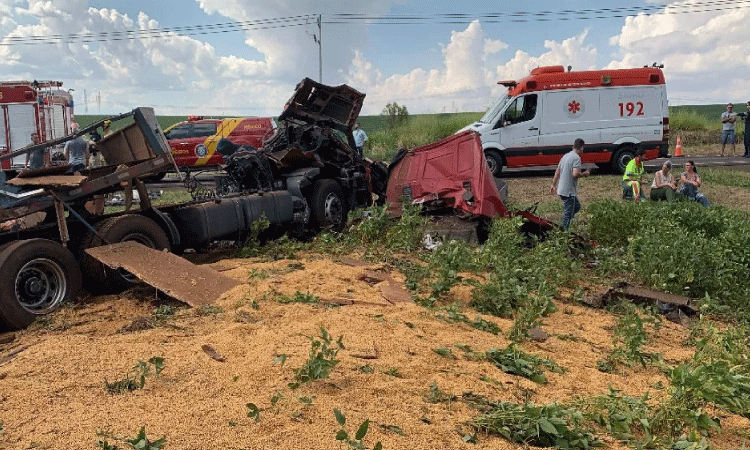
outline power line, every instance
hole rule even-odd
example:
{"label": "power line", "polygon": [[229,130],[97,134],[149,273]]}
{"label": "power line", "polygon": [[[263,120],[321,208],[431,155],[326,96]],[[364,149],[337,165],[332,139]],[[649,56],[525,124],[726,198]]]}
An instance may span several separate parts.
{"label": "power line", "polygon": [[466,24],[478,20],[487,23],[515,23],[605,19],[630,17],[640,14],[650,15],[663,14],[683,14],[734,10],[750,7],[750,0],[708,0],[676,5],[660,4],[639,6],[591,9],[531,12],[527,11],[507,12],[493,12],[477,14],[457,13],[418,15],[376,15],[349,13],[321,14],[312,14],[246,21],[147,29],[92,33],[81,33],[6,37],[0,42],[0,46],[12,46],[19,45],[100,42],[174,37],[201,35],[293,27],[307,25],[312,20],[320,20],[322,24],[337,25],[359,24],[382,25]]}

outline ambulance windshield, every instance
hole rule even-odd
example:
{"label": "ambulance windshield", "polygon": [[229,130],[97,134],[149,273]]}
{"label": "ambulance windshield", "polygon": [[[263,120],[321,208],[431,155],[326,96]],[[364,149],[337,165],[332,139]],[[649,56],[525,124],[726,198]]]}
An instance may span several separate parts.
{"label": "ambulance windshield", "polygon": [[506,105],[512,97],[510,96],[503,96],[498,98],[495,103],[491,106],[480,120],[480,122],[485,123],[494,123],[494,119]]}

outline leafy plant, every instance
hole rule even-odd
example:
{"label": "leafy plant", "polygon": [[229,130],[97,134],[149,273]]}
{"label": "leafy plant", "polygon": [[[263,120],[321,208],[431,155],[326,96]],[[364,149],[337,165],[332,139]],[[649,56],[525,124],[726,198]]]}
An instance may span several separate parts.
{"label": "leafy plant", "polygon": [[203,305],[195,309],[195,314],[198,316],[204,316],[215,315],[219,314],[223,312],[222,308],[216,305],[206,304],[208,305]]}
{"label": "leafy plant", "polygon": [[442,347],[438,348],[431,349],[434,350],[432,351],[444,358],[451,359],[457,359],[455,355],[452,352],[450,348]]}
{"label": "leafy plant", "polygon": [[247,417],[253,418],[257,423],[260,419],[260,409],[253,403],[247,403],[246,406],[249,410],[247,414]]}
{"label": "leafy plant", "polygon": [[310,337],[311,342],[311,346],[308,360],[299,368],[294,370],[295,374],[295,382],[289,384],[290,388],[295,389],[304,383],[318,379],[325,379],[329,377],[330,372],[339,362],[336,358],[338,351],[344,348],[342,340],[343,336],[339,336],[338,340],[334,343],[331,336],[323,326],[319,327],[320,336],[320,340]]}
{"label": "leafy plant", "polygon": [[552,313],[558,309],[556,307],[549,297],[542,296],[530,299],[523,309],[520,310],[511,328],[507,334],[507,338],[515,342],[520,342],[526,340],[529,336],[529,330],[542,325],[541,317]]}
{"label": "leafy plant", "polygon": [[[346,419],[345,415],[337,409],[334,409],[334,413],[337,422],[341,428],[335,435],[335,440],[344,442],[352,449],[362,450],[367,448],[363,440],[368,433],[370,421],[367,419],[360,424],[353,438],[352,438],[345,429]],[[382,445],[379,441],[373,446],[373,450],[382,450]]]}
{"label": "leafy plant", "polygon": [[456,395],[449,394],[441,390],[435,382],[431,382],[430,385],[430,391],[423,399],[428,403],[448,403],[453,401],[457,399]]}
{"label": "leafy plant", "polygon": [[547,379],[543,370],[545,368],[554,372],[562,373],[563,369],[558,366],[553,360],[539,357],[538,355],[528,354],[516,348],[514,343],[502,350],[491,349],[486,352],[487,359],[504,372],[509,374],[521,376],[537,383],[547,383]]}
{"label": "leafy plant", "polygon": [[604,445],[589,431],[579,426],[583,420],[582,412],[576,410],[563,408],[555,404],[536,406],[532,403],[521,405],[504,402],[493,403],[491,410],[473,420],[474,425],[478,431],[499,435],[513,442],[542,447],[554,447],[560,449],[587,449],[591,447]]}
{"label": "leafy plant", "polygon": [[278,302],[285,304],[294,303],[298,303],[315,304],[320,303],[320,298],[317,296],[308,292],[304,293],[299,291],[295,291],[294,295],[288,296],[290,295],[283,294],[278,297]]}
{"label": "leafy plant", "polygon": [[661,327],[661,316],[645,314],[643,310],[632,304],[624,301],[619,304],[614,311],[621,311],[614,328],[615,335],[613,352],[607,359],[613,366],[620,363],[630,366],[631,362],[638,362],[645,368],[648,361],[661,360],[660,355],[645,353],[642,348],[648,341],[648,335],[644,325],[650,325],[655,331]]}
{"label": "leafy plant", "polygon": [[[145,425],[140,430],[136,437],[128,439],[129,438],[121,438],[112,436],[110,433],[99,432],[98,435],[119,441],[128,445],[130,448],[138,450],[160,450],[166,446],[166,438],[165,436],[155,441],[150,441],[146,435]],[[113,444],[109,444],[106,440],[100,440],[95,444],[99,447],[105,450],[119,450],[119,447]]]}
{"label": "leafy plant", "polygon": [[150,373],[152,366],[154,371],[154,375],[158,377],[164,367],[164,358],[155,356],[147,360],[149,362],[139,361],[126,374],[122,379],[114,381],[110,383],[105,378],[104,385],[106,391],[111,394],[121,393],[127,391],[131,391],[143,389],[146,378]]}

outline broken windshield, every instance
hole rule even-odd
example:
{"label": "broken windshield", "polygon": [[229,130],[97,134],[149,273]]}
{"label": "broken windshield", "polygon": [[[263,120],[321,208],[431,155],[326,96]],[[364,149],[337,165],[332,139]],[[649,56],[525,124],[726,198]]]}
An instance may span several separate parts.
{"label": "broken windshield", "polygon": [[480,122],[487,123],[493,123],[494,119],[505,106],[511,98],[511,96],[502,96],[491,106],[480,120]]}

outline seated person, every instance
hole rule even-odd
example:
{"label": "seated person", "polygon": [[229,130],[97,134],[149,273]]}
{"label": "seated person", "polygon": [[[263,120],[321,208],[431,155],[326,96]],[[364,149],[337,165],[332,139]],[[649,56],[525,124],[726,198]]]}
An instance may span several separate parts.
{"label": "seated person", "polygon": [[645,201],[646,199],[645,195],[642,190],[642,183],[646,181],[645,170],[642,160],[645,153],[644,149],[638,149],[634,158],[626,166],[623,176],[622,184],[623,190],[623,198],[632,198],[636,201]]}
{"label": "seated person", "polygon": [[686,171],[681,174],[680,178],[681,182],[680,193],[691,200],[697,201],[704,206],[710,206],[710,203],[704,195],[697,190],[701,185],[701,180],[693,161],[687,161],[685,165]]}
{"label": "seated person", "polygon": [[671,161],[667,160],[662,166],[661,170],[656,172],[651,186],[650,195],[651,200],[655,201],[664,200],[671,202],[674,200],[677,188],[677,181],[670,172],[672,165]]}

